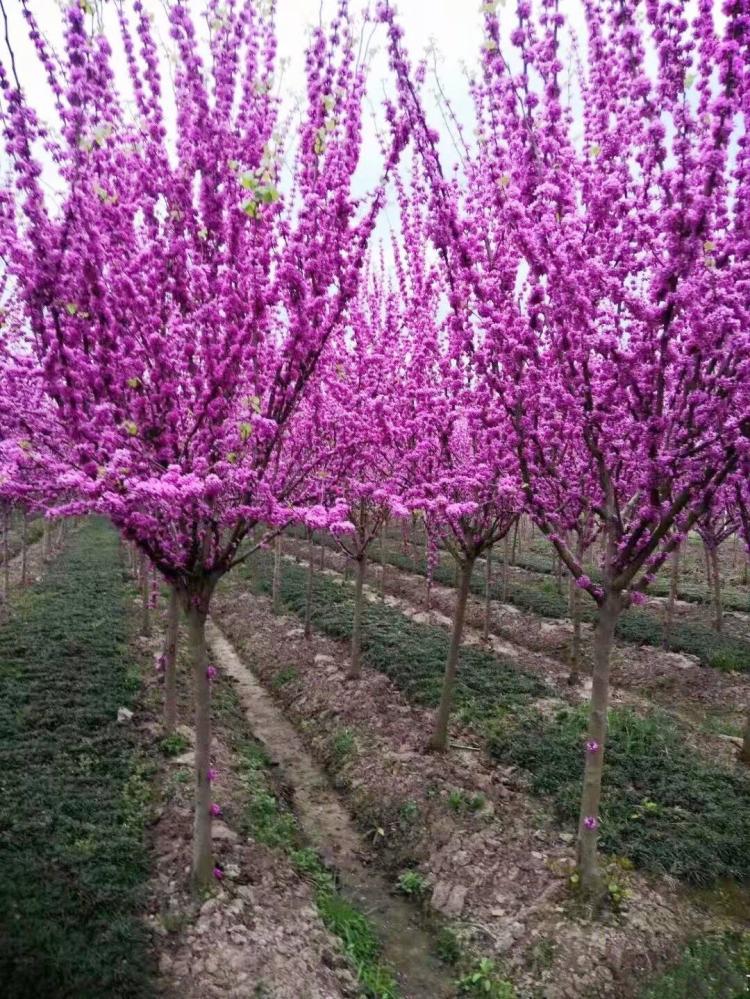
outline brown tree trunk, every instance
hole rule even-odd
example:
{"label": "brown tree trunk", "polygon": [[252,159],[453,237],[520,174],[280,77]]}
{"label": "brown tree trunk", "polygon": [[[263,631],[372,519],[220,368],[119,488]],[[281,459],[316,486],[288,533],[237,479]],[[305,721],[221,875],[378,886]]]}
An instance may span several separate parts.
{"label": "brown tree trunk", "polygon": [[486,568],[485,583],[485,600],[483,630],[483,641],[489,642],[491,618],[492,580],[492,545],[487,549],[485,568]]}
{"label": "brown tree trunk", "polygon": [[50,546],[50,527],[49,522],[45,517],[43,525],[43,539],[42,543],[43,559],[45,562],[49,560],[51,555]]}
{"label": "brown tree trunk", "polygon": [[320,569],[322,572],[325,568],[325,544],[321,540],[320,549]]}
{"label": "brown tree trunk", "polygon": [[149,603],[150,601],[149,568],[149,564],[145,553],[141,552],[140,557],[140,584],[142,609],[141,630],[141,634],[146,637],[150,637],[152,633],[151,626],[151,619]]}
{"label": "brown tree trunk", "polygon": [[381,601],[385,601],[386,560],[385,531],[383,527],[380,533],[380,596]]}
{"label": "brown tree trunk", "polygon": [[21,586],[25,587],[27,583],[28,561],[28,522],[27,511],[24,509],[22,518],[21,559]]}
{"label": "brown tree trunk", "polygon": [[207,673],[207,658],[205,632],[206,612],[189,604],[187,610],[188,643],[192,665],[195,719],[195,785],[192,878],[194,889],[200,891],[211,885],[213,873],[211,786],[209,779],[211,735],[210,710],[210,683]]}
{"label": "brown tree trunk", "polygon": [[167,615],[167,624],[164,654],[164,727],[167,734],[173,733],[176,725],[176,661],[179,621],[179,603],[177,591],[174,586],[170,585]]}
{"label": "brown tree trunk", "polygon": [[440,702],[436,716],[434,730],[428,746],[431,751],[445,752],[448,744],[448,725],[454,698],[455,680],[463,630],[467,602],[475,559],[471,558],[461,562],[460,583],[456,597],[451,638],[446,664]]}
{"label": "brown tree trunk", "polygon": [[272,609],[274,614],[279,615],[281,612],[281,563],[282,547],[281,536],[279,533],[274,540],[274,555],[272,585]]}
{"label": "brown tree trunk", "polygon": [[[570,596],[572,624],[573,628],[571,645],[570,668],[568,679],[569,685],[575,685],[579,682],[581,653],[581,605],[582,593],[571,573],[570,581],[571,585]],[[581,535],[579,532],[576,549],[576,553],[579,564],[583,563],[584,543]]]}
{"label": "brown tree trunk", "polygon": [[573,628],[571,645],[570,668],[568,679],[568,683],[572,686],[578,684],[580,673],[581,645],[581,614],[580,610],[581,596],[580,588],[573,582],[573,587],[571,595],[572,601],[572,622]]}
{"label": "brown tree trunk", "polygon": [[10,508],[6,504],[3,511],[3,597],[5,602],[9,601],[10,591],[10,565],[9,542],[10,520]]}
{"label": "brown tree trunk", "polygon": [[609,594],[600,608],[594,635],[594,668],[582,793],[578,832],[578,863],[582,892],[586,898],[596,901],[602,890],[602,878],[598,865],[597,848],[599,833],[598,829],[604,755],[607,732],[607,719],[610,661],[616,625],[621,611],[621,602],[619,594]]}
{"label": "brown tree trunk", "polygon": [[514,565],[516,564],[517,547],[518,543],[519,527],[519,519],[516,519],[514,526],[512,545],[511,558],[511,564]]}
{"label": "brown tree trunk", "polygon": [[309,640],[312,635],[312,627],[311,623],[312,609],[312,602],[314,582],[314,568],[315,560],[314,543],[311,531],[308,538],[308,566],[304,623],[304,637]]}
{"label": "brown tree trunk", "polygon": [[671,638],[671,634],[674,618],[674,609],[679,587],[680,557],[680,545],[673,550],[671,558],[670,589],[666,606],[664,626],[664,645],[665,649],[669,649]]}
{"label": "brown tree trunk", "polygon": [[720,569],[718,554],[718,547],[712,546],[709,553],[711,567],[712,583],[713,623],[714,629],[718,632],[722,632],[723,622],[723,616]]}
{"label": "brown tree trunk", "polygon": [[750,711],[748,711],[743,732],[743,741],[739,759],[750,766]]}
{"label": "brown tree trunk", "polygon": [[502,584],[502,602],[507,604],[508,594],[509,560],[509,537],[507,532],[503,540],[503,561]]}
{"label": "brown tree trunk", "polygon": [[361,674],[361,646],[362,624],[363,592],[367,560],[364,551],[356,561],[355,589],[351,647],[351,658],[350,667],[347,674],[350,679],[357,679]]}

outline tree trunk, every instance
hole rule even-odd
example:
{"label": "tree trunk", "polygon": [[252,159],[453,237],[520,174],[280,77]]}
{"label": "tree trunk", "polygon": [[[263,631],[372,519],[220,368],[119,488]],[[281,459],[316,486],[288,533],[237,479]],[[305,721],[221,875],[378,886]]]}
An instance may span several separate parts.
{"label": "tree trunk", "polygon": [[386,559],[385,537],[385,533],[384,529],[381,529],[380,536],[380,565],[381,569],[380,576],[380,596],[381,602],[385,600]]}
{"label": "tree trunk", "polygon": [[723,616],[720,569],[717,547],[712,546],[709,552],[711,566],[712,582],[713,623],[714,629],[718,632],[722,632],[723,622]]}
{"label": "tree trunk", "polygon": [[312,635],[311,617],[312,613],[312,603],[314,580],[314,565],[315,561],[314,544],[312,532],[310,532],[308,540],[308,568],[306,592],[305,612],[304,621],[304,637],[309,640]]}
{"label": "tree trunk", "polygon": [[445,670],[441,698],[436,717],[434,730],[428,746],[431,751],[445,752],[448,744],[448,725],[454,697],[455,680],[469,590],[475,559],[469,559],[461,563],[460,583],[456,598],[451,638]]}
{"label": "tree trunk", "polygon": [[664,645],[665,649],[669,649],[671,638],[671,633],[674,617],[674,609],[679,587],[680,553],[680,545],[672,551],[670,581],[670,588],[666,608],[664,626]]}
{"label": "tree trunk", "polygon": [[10,508],[6,505],[3,512],[3,597],[5,602],[9,601],[10,591],[10,566],[9,543],[10,517]]}
{"label": "tree trunk", "polygon": [[581,651],[581,614],[580,610],[581,596],[580,589],[573,580],[571,593],[572,613],[572,622],[573,628],[571,645],[570,668],[567,682],[572,686],[579,682]]}
{"label": "tree trunk", "polygon": [[356,561],[355,592],[351,646],[351,663],[347,674],[350,679],[357,679],[361,674],[361,641],[362,623],[363,589],[366,571],[366,554],[362,553]]}
{"label": "tree trunk", "polygon": [[743,742],[740,754],[740,760],[749,765],[750,765],[750,711],[748,711],[743,732]]}
{"label": "tree trunk", "polygon": [[210,683],[207,673],[207,663],[205,630],[206,612],[189,604],[187,612],[188,641],[193,673],[193,686],[195,717],[195,801],[193,844],[192,878],[194,889],[199,890],[206,888],[211,884],[213,872],[211,786],[209,779],[211,735],[210,712]]}
{"label": "tree trunk", "polygon": [[164,659],[164,727],[167,734],[171,734],[174,730],[176,725],[176,661],[179,621],[179,604],[177,591],[174,586],[170,585],[167,616],[167,624]]}
{"label": "tree trunk", "polygon": [[145,553],[141,552],[140,559],[140,580],[142,611],[141,634],[146,637],[150,637],[152,633],[151,628],[150,601],[149,566]]}
{"label": "tree trunk", "polygon": [[322,572],[325,568],[325,545],[321,540],[320,549],[320,569]]}
{"label": "tree trunk", "polygon": [[431,612],[431,599],[432,577],[428,567],[428,574],[426,577],[426,596],[425,600],[427,613],[430,614]]}
{"label": "tree trunk", "polygon": [[21,587],[25,587],[27,583],[28,559],[28,520],[26,510],[24,510],[22,519],[21,558]]}
{"label": "tree trunk", "polygon": [[609,594],[600,608],[594,636],[594,659],[593,680],[584,771],[582,796],[578,832],[578,864],[583,895],[595,901],[602,889],[602,880],[597,861],[598,829],[604,755],[607,731],[607,719],[610,661],[616,625],[621,611],[620,596],[615,594]]}
{"label": "tree trunk", "polygon": [[487,549],[485,569],[486,567],[485,584],[485,602],[483,628],[483,640],[489,643],[491,616],[492,584],[492,545]]}
{"label": "tree trunk", "polygon": [[272,585],[272,610],[275,615],[281,614],[281,561],[282,547],[281,536],[279,533],[274,540],[274,555]]}
{"label": "tree trunk", "polygon": [[[579,680],[581,653],[581,605],[582,593],[571,573],[570,581],[571,585],[570,596],[571,614],[573,629],[571,647],[570,668],[568,683],[572,686],[577,684]],[[583,564],[584,544],[582,536],[579,532],[577,541],[576,554],[579,564]]]}
{"label": "tree trunk", "polygon": [[509,560],[509,537],[507,532],[503,540],[503,562],[502,585],[502,602],[507,604],[508,594]]}
{"label": "tree trunk", "polygon": [[518,539],[519,529],[519,519],[516,519],[514,526],[513,538],[512,543],[511,560],[511,564],[514,565],[516,564],[516,559]]}
{"label": "tree trunk", "polygon": [[43,540],[42,544],[43,554],[43,559],[45,562],[49,560],[50,556],[50,529],[49,522],[45,517],[43,525]]}

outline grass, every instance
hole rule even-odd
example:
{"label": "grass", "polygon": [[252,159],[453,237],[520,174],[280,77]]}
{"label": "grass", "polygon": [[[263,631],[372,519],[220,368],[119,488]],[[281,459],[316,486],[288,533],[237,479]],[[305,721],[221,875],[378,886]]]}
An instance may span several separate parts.
{"label": "grass", "polygon": [[[430,706],[438,704],[450,637],[443,629],[415,623],[398,611],[383,605],[366,602],[363,612],[362,643],[363,660],[372,668],[384,673],[413,701]],[[461,649],[456,687],[456,704],[467,721],[476,722],[551,693],[544,683],[532,675],[518,669],[513,663],[481,648],[465,646]],[[351,633],[353,608],[352,587],[334,582],[326,577],[316,576],[311,620],[317,629],[336,639],[349,640]],[[282,575],[282,600],[296,613],[304,615],[307,574],[302,566],[285,562]],[[259,555],[246,573],[251,582],[265,592],[270,592],[272,564],[267,556]]]}
{"label": "grass", "polygon": [[152,968],[145,929],[140,917],[149,870],[143,832],[150,799],[150,764],[138,757],[131,732],[116,722],[117,708],[131,704],[134,694],[128,650],[127,592],[116,534],[100,521],[89,521],[70,539],[64,553],[50,567],[43,581],[14,601],[12,616],[0,627],[0,792],[4,803],[0,813],[0,973],[4,999],[28,999],[33,996],[97,999],[105,995],[139,998],[151,995]]}
{"label": "grass", "polygon": [[238,773],[244,789],[244,804],[238,825],[244,836],[284,853],[300,875],[310,882],[321,919],[329,930],[339,938],[356,971],[363,995],[371,999],[397,999],[400,995],[392,969],[382,961],[380,943],[373,925],[341,892],[334,877],[315,850],[306,845],[293,812],[287,807],[276,791],[269,762],[261,747],[250,737],[243,710],[230,683],[220,679],[214,684],[213,707],[217,722],[225,729],[225,736],[239,763]]}
{"label": "grass", "polygon": [[[611,710],[601,809],[601,843],[607,852],[628,857],[639,868],[672,875],[694,885],[712,885],[725,878],[740,882],[750,880],[750,780],[745,774],[711,764],[686,745],[678,725],[658,711],[641,718],[631,710]],[[530,773],[534,793],[551,797],[560,818],[572,827],[578,816],[586,723],[586,709],[563,710],[550,720],[531,710],[498,725],[488,744],[495,759],[519,766]]]}
{"label": "grass", "polygon": [[[670,651],[695,655],[703,665],[727,671],[750,671],[750,641],[727,633],[719,634],[710,627],[699,622],[685,622],[675,621],[671,629],[668,647]],[[568,597],[559,593],[551,579],[544,579],[536,583],[509,580],[506,597],[507,602],[527,611],[551,619],[567,618],[569,614]],[[638,645],[664,647],[664,637],[662,619],[658,612],[645,608],[631,608],[621,616],[616,633],[620,639]],[[386,549],[386,559],[389,564],[404,571],[426,576],[428,571],[427,561],[421,556],[414,559],[389,545]],[[452,558],[441,555],[433,568],[433,580],[444,586],[455,587],[455,568]],[[483,564],[475,568],[471,583],[471,590],[475,595],[483,597],[485,592],[485,572]],[[581,611],[582,620],[592,624],[596,618],[596,610],[589,598],[585,596]],[[491,596],[495,600],[502,600],[502,586],[496,570]],[[380,558],[379,547],[374,557]],[[748,609],[746,600],[743,609]]]}
{"label": "grass", "polygon": [[702,938],[691,943],[677,964],[662,974],[640,993],[639,999],[739,999],[748,995],[748,983],[750,979],[750,934],[725,933]]}

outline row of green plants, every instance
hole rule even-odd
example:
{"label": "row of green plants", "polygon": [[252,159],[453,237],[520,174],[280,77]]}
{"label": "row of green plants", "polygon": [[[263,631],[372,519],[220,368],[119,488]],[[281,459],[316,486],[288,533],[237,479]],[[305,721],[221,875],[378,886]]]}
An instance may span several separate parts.
{"label": "row of green plants", "polygon": [[[674,621],[666,645],[670,651],[695,655],[702,665],[726,671],[750,671],[750,642],[736,635],[718,633],[703,623]],[[491,595],[494,600],[506,599],[508,603],[546,618],[559,619],[569,617],[569,604],[566,596],[558,592],[552,580],[543,580],[536,584],[510,579],[505,594],[497,570],[491,589]],[[637,606],[623,613],[617,627],[617,634],[620,639],[638,645],[665,647],[663,620],[655,610]],[[385,550],[387,564],[402,570],[427,577],[428,565],[423,555],[413,558],[390,545]],[[442,586],[454,587],[456,581],[455,564],[450,557],[441,555],[432,569],[432,578]],[[483,564],[475,567],[470,589],[475,595],[483,597],[485,593],[485,572]],[[587,623],[594,623],[597,611],[591,601],[583,597],[580,618]],[[325,544],[333,545],[332,540],[320,538]]]}
{"label": "row of green plants", "polygon": [[[725,877],[739,881],[750,879],[750,782],[746,775],[709,762],[685,744],[684,734],[675,722],[659,712],[643,717],[629,711],[611,711],[611,741],[606,758],[601,830],[605,848],[632,861],[642,869],[670,874],[694,885],[711,884]],[[527,772],[534,792],[550,798],[562,822],[573,830],[577,816],[585,737],[585,710],[563,710],[551,720],[535,708],[534,701],[551,693],[540,680],[516,668],[512,662],[475,647],[463,647],[458,671],[457,702],[464,720],[484,735],[495,758]],[[368,666],[388,675],[411,701],[431,706],[436,703],[449,640],[446,631],[416,623],[386,604],[366,603],[363,618],[363,657]],[[353,587],[318,576],[315,580],[311,618],[316,628],[333,638],[346,641],[351,635]],[[282,578],[282,598],[291,611],[304,615],[306,574],[303,566],[285,562]],[[244,572],[259,591],[269,592],[272,572],[270,558],[262,554]]]}
{"label": "row of green plants", "polygon": [[[516,554],[515,565],[528,571],[546,575],[554,575],[556,571],[555,561],[549,555],[533,552],[520,552]],[[702,604],[710,604],[713,598],[705,583],[698,583],[683,578],[679,583],[677,593],[678,599],[688,602]],[[722,602],[725,609],[743,612],[750,612],[750,593],[737,587],[722,587]],[[670,590],[670,580],[660,575],[655,578],[649,588],[649,593],[655,596],[668,597]],[[586,573],[595,581],[602,576],[596,567],[586,565]]]}
{"label": "row of green plants", "polygon": [[142,914],[149,868],[144,832],[150,805],[152,763],[140,756],[130,731],[117,723],[118,707],[130,705],[141,682],[129,654],[128,592],[115,533],[99,521],[89,521],[67,546],[39,584],[15,598],[13,613],[0,627],[0,870],[0,977],[4,999],[28,999],[33,996],[99,999],[103,996],[151,996],[152,965]]}

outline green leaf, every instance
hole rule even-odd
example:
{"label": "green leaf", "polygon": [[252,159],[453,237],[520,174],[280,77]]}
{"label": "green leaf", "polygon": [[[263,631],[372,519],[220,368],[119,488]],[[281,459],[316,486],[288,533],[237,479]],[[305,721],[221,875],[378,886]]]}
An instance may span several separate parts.
{"label": "green leaf", "polygon": [[252,425],[247,422],[240,422],[239,427],[240,438],[244,443],[248,440],[251,435],[252,431]]}
{"label": "green leaf", "polygon": [[122,426],[125,431],[131,436],[136,436],[138,432],[138,428],[136,423],[132,421],[125,421]]}
{"label": "green leaf", "polygon": [[78,311],[78,307],[76,303],[70,302],[65,304],[65,309],[69,316],[75,316]]}

